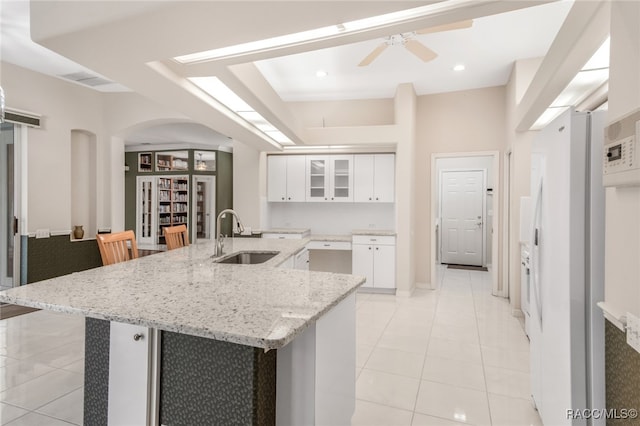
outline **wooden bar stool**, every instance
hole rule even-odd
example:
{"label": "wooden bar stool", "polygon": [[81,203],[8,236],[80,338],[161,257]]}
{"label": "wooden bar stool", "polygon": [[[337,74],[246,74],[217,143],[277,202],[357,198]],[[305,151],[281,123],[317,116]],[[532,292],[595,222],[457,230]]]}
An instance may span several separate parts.
{"label": "wooden bar stool", "polygon": [[185,224],[176,226],[163,228],[163,231],[168,251],[171,250],[189,245],[189,238],[187,228]]}
{"label": "wooden bar stool", "polygon": [[102,260],[104,266],[109,265],[138,258],[138,250],[134,232],[131,229],[126,231],[107,234],[97,234],[96,237]]}

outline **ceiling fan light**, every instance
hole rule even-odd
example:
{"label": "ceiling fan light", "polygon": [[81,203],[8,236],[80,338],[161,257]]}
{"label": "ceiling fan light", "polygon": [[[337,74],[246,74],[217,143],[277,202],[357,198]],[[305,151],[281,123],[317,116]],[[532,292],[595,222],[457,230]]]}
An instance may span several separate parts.
{"label": "ceiling fan light", "polygon": [[465,69],[465,65],[463,64],[456,64],[453,68],[453,70],[457,72],[464,71]]}
{"label": "ceiling fan light", "polygon": [[316,77],[320,78],[324,78],[328,76],[328,72],[324,70],[318,70],[316,73]]}

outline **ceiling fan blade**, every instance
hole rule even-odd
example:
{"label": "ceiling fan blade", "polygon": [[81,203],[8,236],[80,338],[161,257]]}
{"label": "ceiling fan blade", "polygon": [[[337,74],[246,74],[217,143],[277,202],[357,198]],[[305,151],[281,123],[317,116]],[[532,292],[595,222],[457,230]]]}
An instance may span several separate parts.
{"label": "ceiling fan blade", "polygon": [[404,43],[404,47],[408,50],[413,54],[423,61],[426,62],[430,61],[434,59],[438,56],[435,52],[416,40],[408,40]]}
{"label": "ceiling fan blade", "polygon": [[388,47],[388,43],[382,43],[382,44],[378,46],[367,56],[358,64],[359,67],[366,66],[370,64],[372,62]]}
{"label": "ceiling fan blade", "polygon": [[464,20],[466,21],[461,21],[453,23],[447,24],[426,28],[419,30],[415,31],[415,33],[420,35],[422,34],[426,34],[445,31],[455,30],[459,29],[470,28],[473,24],[473,20]]}

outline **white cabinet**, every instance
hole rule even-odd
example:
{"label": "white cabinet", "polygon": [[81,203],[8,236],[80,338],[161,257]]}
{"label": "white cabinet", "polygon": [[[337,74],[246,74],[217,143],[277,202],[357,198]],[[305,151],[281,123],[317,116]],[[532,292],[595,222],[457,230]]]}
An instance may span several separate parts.
{"label": "white cabinet", "polygon": [[307,156],[306,173],[307,171],[306,186],[307,192],[306,201],[318,201],[327,202],[336,201],[348,202],[353,201],[353,155],[326,155],[324,156]]}
{"label": "white cabinet", "polygon": [[353,237],[352,252],[352,273],[355,275],[361,275],[367,277],[363,288],[388,289],[395,289],[395,237],[391,236],[357,235]]}
{"label": "white cabinet", "polygon": [[299,155],[272,155],[267,157],[268,164],[267,169],[267,181],[268,189],[267,198],[269,202],[298,202],[305,201],[305,169],[306,165],[305,160],[305,156]]}
{"label": "white cabinet", "polygon": [[309,252],[307,248],[304,248],[294,255],[294,264],[293,269],[300,270],[309,270]]}
{"label": "white cabinet", "polygon": [[368,154],[366,155],[354,155],[354,202],[394,202],[395,172],[395,154]]}

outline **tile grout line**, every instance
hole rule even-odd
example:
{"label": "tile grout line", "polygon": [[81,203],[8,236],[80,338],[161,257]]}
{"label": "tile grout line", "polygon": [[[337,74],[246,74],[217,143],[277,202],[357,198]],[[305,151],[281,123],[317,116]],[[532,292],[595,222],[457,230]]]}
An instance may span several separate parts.
{"label": "tile grout line", "polygon": [[[420,377],[417,391],[415,396],[412,414],[411,423],[412,425],[415,417],[418,397],[419,396],[423,381],[423,374],[429,349],[431,342],[432,337],[433,327],[435,323],[435,318],[437,314],[437,309],[440,302],[440,296],[439,292],[436,296],[436,301],[435,305],[433,309],[433,315],[431,323],[429,329],[429,335],[426,349],[424,355],[422,365],[420,372]],[[444,280],[444,272],[438,281],[439,281],[440,287],[433,290],[434,291],[438,291],[442,288],[442,284]]]}
{"label": "tile grout line", "polygon": [[[489,401],[489,394],[487,382],[487,376],[485,367],[484,356],[482,349],[482,343],[480,337],[479,327],[478,320],[478,315],[476,304],[476,298],[472,293],[472,297],[474,309],[474,313],[476,318],[476,331],[478,335],[478,339],[480,350],[480,354],[485,388],[486,402],[488,410],[489,416],[489,424],[493,425],[491,405]],[[469,278],[471,279],[471,275]]]}

